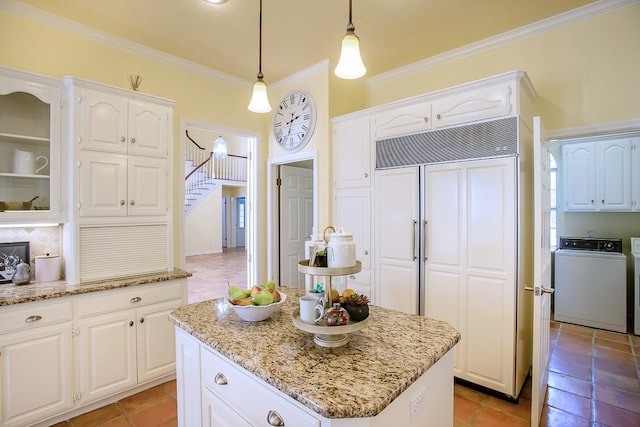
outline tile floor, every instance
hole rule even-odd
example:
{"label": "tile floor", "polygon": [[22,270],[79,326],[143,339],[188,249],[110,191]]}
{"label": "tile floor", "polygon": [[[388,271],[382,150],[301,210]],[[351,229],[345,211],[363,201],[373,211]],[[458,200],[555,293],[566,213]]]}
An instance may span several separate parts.
{"label": "tile floor", "polygon": [[[620,334],[552,321],[551,342],[552,350],[548,391],[541,427],[601,427],[605,426],[618,427],[640,426],[640,337],[630,334]],[[118,402],[72,419],[55,427],[81,427],[87,426],[115,427],[126,426],[151,427],[176,425],[175,381],[171,381]],[[528,426],[530,422],[531,386],[527,383],[517,404],[461,384],[456,384],[454,399],[454,423],[456,427],[495,427]],[[189,280],[189,303],[222,296],[226,291],[228,280],[231,284],[246,285],[245,250],[231,249],[222,254],[188,257],[186,269],[194,274]]]}

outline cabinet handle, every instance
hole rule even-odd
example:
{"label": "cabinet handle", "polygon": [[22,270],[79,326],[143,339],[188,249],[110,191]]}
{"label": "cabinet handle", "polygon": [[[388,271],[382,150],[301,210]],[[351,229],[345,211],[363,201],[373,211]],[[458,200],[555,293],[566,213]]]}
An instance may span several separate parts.
{"label": "cabinet handle", "polygon": [[364,176],[366,179],[368,177],[368,173],[365,173]]}
{"label": "cabinet handle", "polygon": [[605,201],[603,198],[601,202],[603,205],[605,202]]}
{"label": "cabinet handle", "polygon": [[142,299],[139,297],[134,297],[130,299],[130,303],[136,303],[141,301]]}
{"label": "cabinet handle", "polygon": [[284,420],[282,418],[277,412],[273,410],[269,410],[269,411],[267,415],[267,422],[272,426],[285,426]]}
{"label": "cabinet handle", "polygon": [[131,143],[135,143],[136,141],[134,137],[131,138]]}
{"label": "cabinet handle", "polygon": [[129,325],[131,328],[134,324],[134,322],[132,321],[131,322],[130,320]]}
{"label": "cabinet handle", "polygon": [[427,233],[427,229],[428,221],[424,219],[423,230],[423,245],[424,261],[428,261],[427,244],[427,240],[428,238]]}
{"label": "cabinet handle", "polygon": [[30,323],[38,321],[42,319],[42,316],[38,315],[31,315],[25,319],[25,322]]}
{"label": "cabinet handle", "polygon": [[591,204],[594,204],[594,200],[591,200]]}
{"label": "cabinet handle", "polygon": [[124,206],[125,205],[125,201],[123,200],[121,200],[120,203],[121,206]]}
{"label": "cabinet handle", "polygon": [[439,121],[441,119],[441,115],[440,114],[436,114],[438,115],[436,116]]}
{"label": "cabinet handle", "polygon": [[121,142],[125,142],[126,140],[126,139],[123,135],[121,138]]}
{"label": "cabinet handle", "polygon": [[364,255],[368,255],[368,250],[365,250],[364,253]]}
{"label": "cabinet handle", "polygon": [[142,317],[141,316],[140,321],[141,324],[144,323],[144,318]]}
{"label": "cabinet handle", "polygon": [[429,118],[428,117],[424,117],[424,122],[427,123],[429,122]]}
{"label": "cabinet handle", "polygon": [[221,373],[217,373],[214,379],[216,384],[219,385],[227,385],[228,383],[228,382],[225,376]]}
{"label": "cabinet handle", "polygon": [[352,274],[353,275],[351,275],[348,277],[352,280],[355,280],[356,278],[356,276]]}
{"label": "cabinet handle", "polygon": [[413,260],[416,260],[417,256],[416,255],[416,245],[417,225],[417,221],[415,220],[413,220],[413,234],[412,249],[413,255],[412,253]]}
{"label": "cabinet handle", "polygon": [[132,201],[131,199],[130,204],[132,207],[135,203],[135,201],[133,200]]}

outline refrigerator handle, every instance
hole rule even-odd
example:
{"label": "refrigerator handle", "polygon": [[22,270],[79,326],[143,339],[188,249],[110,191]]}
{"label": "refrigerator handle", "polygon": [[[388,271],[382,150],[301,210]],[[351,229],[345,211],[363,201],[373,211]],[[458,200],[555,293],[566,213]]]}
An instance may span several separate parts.
{"label": "refrigerator handle", "polygon": [[417,229],[417,221],[415,220],[413,220],[413,227],[414,231],[413,236],[413,242],[412,246],[413,252],[413,258],[414,262],[417,258],[416,253]]}
{"label": "refrigerator handle", "polygon": [[424,261],[428,261],[427,246],[427,229],[428,221],[424,219],[423,228],[423,238],[422,243],[423,241],[423,247]]}

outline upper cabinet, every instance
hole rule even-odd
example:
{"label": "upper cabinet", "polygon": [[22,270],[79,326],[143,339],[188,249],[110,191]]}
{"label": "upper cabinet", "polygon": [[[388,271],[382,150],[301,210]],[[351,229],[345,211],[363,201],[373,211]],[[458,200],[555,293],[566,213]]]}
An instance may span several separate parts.
{"label": "upper cabinet", "polygon": [[415,133],[430,130],[432,126],[431,116],[432,106],[430,102],[423,102],[412,105],[409,105],[376,114],[372,117],[373,137],[374,140],[382,139],[390,137]]}
{"label": "upper cabinet", "polygon": [[371,145],[369,127],[370,126],[368,116],[363,118],[354,118],[338,122],[334,122],[334,168],[335,184],[336,188],[360,188],[370,186],[371,180]]}
{"label": "upper cabinet", "polygon": [[5,223],[18,222],[61,222],[62,208],[60,202],[60,156],[62,88],[58,81],[41,76],[0,67],[0,221]]}
{"label": "upper cabinet", "polygon": [[163,158],[167,157],[168,123],[170,109],[164,106],[137,100],[126,99],[121,96],[87,89],[81,89],[76,98],[80,112],[78,145],[82,149],[141,155]]}
{"label": "upper cabinet", "polygon": [[635,211],[640,211],[640,138],[634,138],[632,141],[632,167],[631,165],[632,173],[632,209]]}
{"label": "upper cabinet", "polygon": [[569,211],[629,211],[633,209],[632,186],[632,162],[634,142],[634,138],[618,138],[612,139],[567,143],[563,146],[564,189],[565,209]]}

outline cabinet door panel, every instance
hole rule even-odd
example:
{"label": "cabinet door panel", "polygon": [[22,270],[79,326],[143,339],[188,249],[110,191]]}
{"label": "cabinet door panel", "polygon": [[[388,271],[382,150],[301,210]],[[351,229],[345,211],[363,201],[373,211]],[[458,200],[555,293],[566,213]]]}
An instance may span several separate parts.
{"label": "cabinet door panel", "polygon": [[164,159],[146,158],[137,156],[130,156],[128,162],[128,215],[165,215],[167,212],[167,161]]}
{"label": "cabinet door panel", "polygon": [[136,328],[133,309],[114,313],[90,317],[80,320],[79,351],[79,379],[82,404],[86,403],[128,388],[136,385]]}
{"label": "cabinet door panel", "polygon": [[370,186],[371,180],[371,145],[368,118],[362,118],[336,124],[334,128],[334,170],[335,184],[336,188],[343,188],[366,187]]}
{"label": "cabinet door panel", "polygon": [[73,384],[71,346],[71,322],[62,324],[43,327],[0,336],[0,348],[2,355],[0,359],[0,412],[1,416],[0,424],[7,427],[32,424],[33,421],[62,412],[72,407],[72,396]]}
{"label": "cabinet door panel", "polygon": [[356,259],[361,261],[362,265],[362,269],[369,270],[371,267],[370,259],[371,249],[371,199],[369,189],[355,189],[353,190],[338,190],[336,196],[336,210],[334,223],[338,227],[342,227],[347,231],[353,234],[353,238],[356,245]]}
{"label": "cabinet door panel", "polygon": [[564,194],[566,210],[595,210],[596,206],[595,202],[596,196],[596,180],[595,147],[590,144],[572,144],[564,148],[563,153],[563,160],[565,188]]}
{"label": "cabinet door panel", "polygon": [[175,336],[174,327],[168,318],[171,311],[182,304],[182,300],[178,300],[149,306],[136,310],[138,326],[137,335],[138,382],[144,382],[175,371]]}
{"label": "cabinet door panel", "polygon": [[127,212],[127,161],[125,155],[109,154],[83,150],[80,154],[80,216],[125,216]]}
{"label": "cabinet door panel", "polygon": [[80,148],[121,153],[126,153],[127,147],[126,143],[127,121],[127,100],[120,97],[108,94],[84,90],[79,100],[80,104],[80,117],[79,121],[80,131]]}
{"label": "cabinet door panel", "polygon": [[622,140],[615,140],[597,144],[597,157],[598,161],[597,166],[599,179],[598,182],[598,202],[602,210],[631,210],[631,139],[624,139]]}
{"label": "cabinet door panel", "polygon": [[374,138],[375,140],[426,131],[431,129],[431,103],[419,103],[421,104],[411,105],[394,109],[390,111],[377,114],[373,119]]}
{"label": "cabinet door panel", "polygon": [[163,158],[167,157],[168,121],[168,108],[138,101],[129,101],[128,140],[128,154],[134,154],[143,155]]}
{"label": "cabinet door panel", "polygon": [[471,90],[467,90],[463,93],[451,95],[435,101],[433,105],[434,117],[434,127],[441,127],[473,121],[482,120],[498,117],[512,113],[512,99],[513,90],[511,85],[500,85],[492,87]]}
{"label": "cabinet door panel", "polygon": [[253,427],[248,422],[207,389],[203,387],[202,394],[202,426],[207,427]]}

